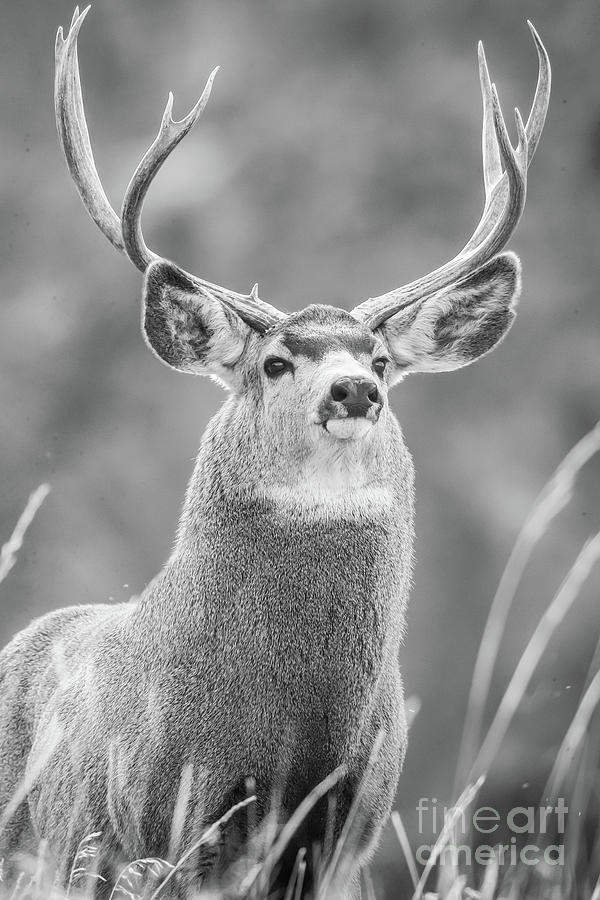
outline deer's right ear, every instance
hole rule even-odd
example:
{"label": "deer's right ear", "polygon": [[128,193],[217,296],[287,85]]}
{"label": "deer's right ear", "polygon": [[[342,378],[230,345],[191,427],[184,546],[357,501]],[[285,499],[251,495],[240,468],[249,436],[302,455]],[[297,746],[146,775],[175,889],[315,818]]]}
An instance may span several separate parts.
{"label": "deer's right ear", "polygon": [[170,262],[160,260],[149,265],[146,275],[143,300],[142,328],[148,344],[157,356],[170,367],[186,373],[215,375],[229,386],[233,386],[235,366],[243,354],[251,329],[239,316],[196,283],[182,270]]}

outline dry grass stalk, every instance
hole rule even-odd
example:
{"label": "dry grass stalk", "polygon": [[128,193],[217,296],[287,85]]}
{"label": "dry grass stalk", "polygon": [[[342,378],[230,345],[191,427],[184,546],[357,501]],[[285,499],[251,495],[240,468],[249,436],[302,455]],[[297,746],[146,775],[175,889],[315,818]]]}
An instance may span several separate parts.
{"label": "dry grass stalk", "polygon": [[22,546],[25,535],[42,503],[50,491],[50,486],[44,482],[30,496],[24,510],[19,518],[10,538],[2,547],[0,551],[0,583],[4,580],[16,562],[17,555]]}

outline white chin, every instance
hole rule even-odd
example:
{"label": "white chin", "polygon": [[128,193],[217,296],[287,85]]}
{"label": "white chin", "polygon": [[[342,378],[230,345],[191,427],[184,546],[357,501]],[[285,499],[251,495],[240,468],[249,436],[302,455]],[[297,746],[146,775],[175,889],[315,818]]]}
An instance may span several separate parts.
{"label": "white chin", "polygon": [[359,417],[352,417],[341,419],[330,419],[326,421],[325,428],[330,435],[340,440],[360,440],[372,429],[373,423],[365,418]]}

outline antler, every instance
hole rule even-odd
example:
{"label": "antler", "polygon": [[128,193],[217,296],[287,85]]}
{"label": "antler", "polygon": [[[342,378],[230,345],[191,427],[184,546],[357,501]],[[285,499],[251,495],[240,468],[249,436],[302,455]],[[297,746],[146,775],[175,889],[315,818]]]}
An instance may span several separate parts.
{"label": "antler", "polygon": [[[115,248],[125,253],[140,271],[145,272],[150,265],[161,258],[146,246],[141,229],[141,213],[145,197],[152,180],[170,153],[191,130],[199,119],[208,101],[217,67],[211,74],[200,98],[191,111],[181,121],[175,122],[171,117],[174,95],[170,94],[157,137],[140,162],[126,191],[121,216],[117,215],[104,192],[94,161],[85,116],[78,65],[77,40],[81,26],[89,10],[89,5],[81,14],[76,7],[67,37],[63,37],[62,26],[58,29],[56,43],[55,107],[57,128],[61,145],[69,170],[84,204],[91,217]],[[186,273],[200,290],[219,300],[233,310],[251,327],[262,333],[285,318],[285,314],[259,298],[256,285],[249,295],[239,294]]]}
{"label": "antler", "polygon": [[527,170],[539,142],[549,104],[551,77],[549,58],[542,42],[532,24],[528,22],[538,53],[539,69],[537,86],[531,110],[525,128],[519,110],[515,109],[518,143],[516,150],[511,146],[495,86],[491,82],[482,43],[479,44],[479,68],[484,111],[482,141],[485,204],[481,219],[473,234],[461,252],[449,262],[425,276],[381,296],[369,299],[355,308],[352,314],[374,329],[400,310],[450,285],[463,280],[486,263],[505,246],[515,229],[525,205]]}

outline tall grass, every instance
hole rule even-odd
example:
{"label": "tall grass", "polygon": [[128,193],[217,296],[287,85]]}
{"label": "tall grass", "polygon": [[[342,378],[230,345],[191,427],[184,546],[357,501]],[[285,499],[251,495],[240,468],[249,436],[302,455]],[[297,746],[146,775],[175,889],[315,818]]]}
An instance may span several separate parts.
{"label": "tall grass", "polygon": [[[519,660],[485,735],[481,735],[491,681],[501,641],[521,580],[531,556],[556,517],[569,504],[578,474],[586,463],[600,451],[600,426],[599,422],[568,454],[540,493],[517,538],[491,605],[475,664],[455,777],[454,795],[462,791],[454,808],[464,810],[464,784],[479,784],[493,766],[509,726],[519,707],[545,649],[576,601],[600,556],[600,532],[587,541],[540,619]],[[427,894],[428,900],[526,900],[600,900],[600,829],[596,834],[596,872],[583,851],[582,834],[585,828],[594,829],[600,821],[600,756],[594,753],[585,754],[587,731],[600,701],[600,642],[588,684],[562,742],[539,802],[540,808],[549,807],[563,788],[571,798],[571,806],[581,814],[570,820],[564,839],[565,864],[550,872],[542,865],[529,870],[526,866],[502,868],[497,857],[492,858],[476,885],[477,871],[461,872],[452,859],[438,868],[436,890]],[[405,830],[397,814],[393,821],[409,870],[415,871],[414,857],[408,855]],[[438,843],[448,844],[455,835],[444,826],[434,850],[437,859],[443,847]],[[419,882],[415,885],[412,900],[421,900],[423,875],[430,875],[432,867],[426,866]],[[596,788],[582,794],[581,784]],[[543,843],[544,836],[537,834],[538,846]]]}
{"label": "tall grass", "polygon": [[[569,820],[564,839],[565,863],[552,871],[545,867],[506,866],[495,849],[484,868],[461,867],[454,856],[445,852],[459,841],[459,824],[473,805],[488,772],[492,770],[503,740],[547,645],[573,607],[600,556],[600,533],[587,541],[537,624],[518,663],[486,733],[482,735],[489,690],[501,640],[527,563],[556,516],[568,505],[580,469],[600,450],[600,422],[565,458],[539,496],[516,541],[492,603],[475,665],[454,785],[455,804],[447,816],[426,865],[420,867],[411,848],[409,836],[398,811],[391,814],[391,826],[399,841],[399,871],[406,866],[412,885],[410,900],[600,900],[600,826],[594,834],[593,825],[600,822],[599,727],[595,741],[588,735],[600,700],[600,640],[582,697],[557,754],[540,801],[541,807],[554,803],[561,791],[583,815]],[[234,880],[230,879],[227,891],[195,889],[188,897],[210,900],[247,896],[257,900],[268,900],[268,879],[300,822],[336,783],[342,771],[336,770],[311,792],[281,831],[268,818],[259,829],[246,859],[236,865]],[[0,876],[0,900],[89,900],[99,875],[93,870],[99,833],[83,837],[66,891],[54,885],[44,846],[35,860],[25,860],[20,875],[9,884]],[[243,807],[251,808],[255,797],[249,796],[210,827],[175,860],[139,859],[124,866],[111,891],[110,899],[159,900],[167,895],[179,872],[202,844],[213,844],[227,820]],[[332,865],[318,874],[315,900],[342,900],[337,878],[353,861],[362,816],[360,791],[338,845],[331,850]],[[48,490],[43,485],[31,498],[0,558],[0,582],[13,566],[27,528]],[[172,850],[180,846],[191,779],[183,772],[173,824]],[[298,854],[294,871],[283,900],[301,899],[308,848]],[[374,900],[378,894],[367,871],[363,876],[363,898]],[[376,742],[371,763],[375,762],[380,747]]]}
{"label": "tall grass", "polygon": [[600,450],[600,422],[577,443],[562,461],[540,493],[524,523],[511,552],[491,605],[476,659],[458,760],[454,793],[466,779],[474,761],[479,740],[494,667],[509,614],[522,576],[535,548],[554,520],[570,501],[577,476],[581,469]]}

